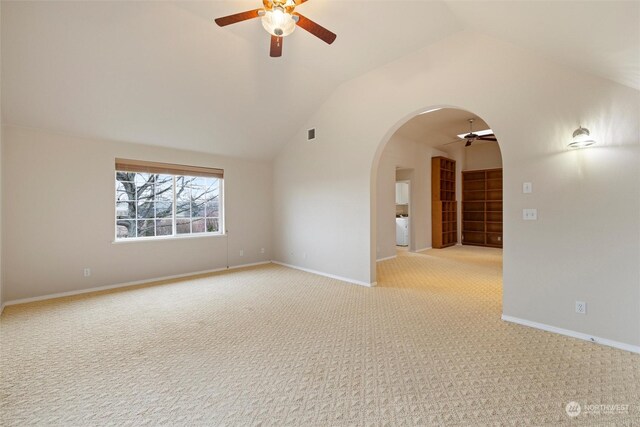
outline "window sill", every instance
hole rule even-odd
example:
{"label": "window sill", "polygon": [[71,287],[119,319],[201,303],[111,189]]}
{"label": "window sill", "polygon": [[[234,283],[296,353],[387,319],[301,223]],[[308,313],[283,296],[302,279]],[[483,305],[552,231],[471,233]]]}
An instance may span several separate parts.
{"label": "window sill", "polygon": [[226,233],[215,234],[211,233],[212,234],[203,233],[203,234],[175,236],[152,237],[146,238],[135,238],[117,239],[111,242],[114,244],[125,244],[129,243],[150,242],[160,242],[180,240],[211,238],[227,237]]}

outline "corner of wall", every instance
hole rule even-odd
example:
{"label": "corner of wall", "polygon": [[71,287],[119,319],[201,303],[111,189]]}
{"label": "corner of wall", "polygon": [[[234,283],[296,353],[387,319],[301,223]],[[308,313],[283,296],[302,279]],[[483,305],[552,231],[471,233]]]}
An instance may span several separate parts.
{"label": "corner of wall", "polygon": [[[2,152],[3,148],[2,139],[2,134],[3,132],[1,124],[0,127],[0,315],[4,307],[4,303],[3,282],[2,278],[3,274],[2,263],[2,216],[2,207],[3,205],[2,201],[3,197],[2,184]],[[0,118],[1,116],[1,110],[0,112]]]}
{"label": "corner of wall", "polygon": [[[1,105],[0,108],[0,315],[4,307],[4,294],[2,290],[3,286],[2,273],[2,200],[3,196],[2,185],[2,138],[3,128],[1,124],[2,122],[2,118]],[[2,7],[0,1],[0,18],[1,16],[1,11]],[[1,69],[1,56],[0,58],[0,71]],[[1,81],[1,70],[0,72],[0,83]],[[1,89],[0,90],[0,99],[1,97]]]}

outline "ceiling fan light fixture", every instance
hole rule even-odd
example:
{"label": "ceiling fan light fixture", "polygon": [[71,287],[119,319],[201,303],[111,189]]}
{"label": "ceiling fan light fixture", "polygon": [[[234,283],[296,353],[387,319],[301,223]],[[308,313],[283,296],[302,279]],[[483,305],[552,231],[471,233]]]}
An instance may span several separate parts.
{"label": "ceiling fan light fixture", "polygon": [[571,148],[583,148],[588,147],[595,144],[596,142],[591,136],[590,138],[590,133],[588,129],[581,126],[573,132],[573,137],[572,141],[568,146]]}
{"label": "ceiling fan light fixture", "polygon": [[280,6],[277,6],[272,9],[265,12],[261,19],[263,26],[267,32],[274,36],[280,37],[284,37],[292,33],[296,27],[296,21],[292,15],[288,13]]}
{"label": "ceiling fan light fixture", "polygon": [[320,25],[293,10],[298,6],[309,0],[262,0],[263,7],[213,19],[218,26],[223,27],[256,18],[260,18],[264,28],[270,35],[270,57],[275,58],[282,56],[283,39],[294,31],[297,26],[299,26],[324,42],[330,45],[335,41],[337,35]]}

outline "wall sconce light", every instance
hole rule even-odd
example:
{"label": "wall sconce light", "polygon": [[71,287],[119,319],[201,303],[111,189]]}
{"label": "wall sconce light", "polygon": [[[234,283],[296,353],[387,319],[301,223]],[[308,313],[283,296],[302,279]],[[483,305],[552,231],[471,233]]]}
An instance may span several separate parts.
{"label": "wall sconce light", "polygon": [[597,142],[592,138],[590,137],[590,133],[588,129],[581,126],[573,132],[573,137],[572,141],[568,146],[571,148],[583,148],[588,147],[595,144]]}

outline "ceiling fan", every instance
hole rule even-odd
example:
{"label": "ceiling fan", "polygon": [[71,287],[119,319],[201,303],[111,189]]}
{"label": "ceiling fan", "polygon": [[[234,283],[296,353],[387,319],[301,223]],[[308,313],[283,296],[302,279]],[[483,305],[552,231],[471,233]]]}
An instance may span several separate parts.
{"label": "ceiling fan", "polygon": [[474,141],[478,140],[493,141],[498,141],[493,133],[483,134],[485,135],[479,135],[473,132],[473,124],[475,120],[472,118],[467,120],[470,125],[470,129],[469,133],[453,141],[449,142],[443,145],[446,145],[462,141],[462,140],[466,140],[465,147],[469,147]]}
{"label": "ceiling fan", "polygon": [[282,56],[282,52],[283,38],[293,32],[297,25],[329,44],[334,43],[337,35],[293,10],[297,7],[308,0],[263,0],[264,7],[215,19],[215,22],[221,27],[251,19],[261,17],[263,26],[267,32],[271,34],[270,57],[278,57]]}

